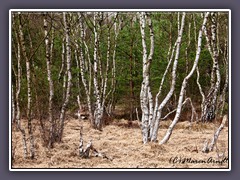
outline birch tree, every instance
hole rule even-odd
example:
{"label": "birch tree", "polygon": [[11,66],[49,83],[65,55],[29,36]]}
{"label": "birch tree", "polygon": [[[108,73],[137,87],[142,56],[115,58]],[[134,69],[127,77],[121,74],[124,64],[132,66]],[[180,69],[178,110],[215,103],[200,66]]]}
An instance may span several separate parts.
{"label": "birch tree", "polygon": [[67,65],[66,69],[67,77],[67,84],[65,98],[61,108],[60,119],[59,118],[60,122],[59,132],[58,134],[59,138],[58,141],[61,142],[62,140],[64,128],[65,117],[66,111],[67,106],[69,102],[71,88],[72,82],[71,65],[71,55],[70,38],[70,28],[67,14],[68,13],[64,12],[63,13],[64,31],[66,47],[66,61]]}
{"label": "birch tree", "polygon": [[[181,23],[180,29],[178,31],[178,37],[176,42],[172,50],[172,55],[162,79],[159,90],[155,98],[155,104],[154,106],[152,93],[151,93],[149,76],[150,70],[150,66],[154,50],[154,36],[151,18],[145,12],[141,12],[139,17],[140,19],[140,28],[142,37],[143,57],[143,78],[140,96],[141,107],[142,111],[142,125],[143,143],[147,143],[149,139],[150,141],[156,141],[162,112],[163,109],[173,94],[175,88],[176,80],[176,70],[178,62],[179,52],[180,47],[181,43],[183,30],[185,19],[185,13],[183,13]],[[158,99],[161,93],[164,80],[169,68],[173,57],[175,51],[175,57],[173,65],[172,75],[171,88],[166,96],[160,104]],[[148,57],[147,54],[146,40],[145,31],[147,15],[148,17],[148,23],[150,31],[150,51]]]}
{"label": "birch tree", "polygon": [[108,100],[107,110],[106,108],[107,113],[111,116],[113,113],[114,108],[115,110],[115,99],[116,85],[116,54],[117,42],[120,30],[121,30],[121,22],[119,13],[116,12],[114,15],[114,25],[113,23],[114,29],[114,41],[112,57],[112,69],[111,76],[112,74],[111,82],[111,86],[112,88],[110,93],[111,96],[109,102]]}
{"label": "birch tree", "polygon": [[94,13],[94,19],[93,23],[94,27],[94,50],[93,59],[94,63],[93,66],[93,71],[94,77],[93,75],[94,89],[94,94],[96,99],[94,113],[94,128],[99,129],[99,131],[102,127],[102,121],[103,109],[100,97],[100,92],[98,78],[99,68],[100,70],[99,65],[98,54],[99,36],[99,25],[98,23],[99,19],[99,15],[96,11],[96,13]]}
{"label": "birch tree", "polygon": [[198,45],[197,47],[195,60],[191,70],[188,74],[184,79],[182,83],[181,89],[178,102],[177,110],[174,118],[165,135],[161,141],[160,144],[162,144],[167,143],[171,135],[173,130],[179,119],[181,113],[182,107],[183,98],[186,87],[189,79],[190,79],[194,72],[197,66],[199,59],[201,51],[202,40],[202,36],[204,28],[206,28],[206,24],[209,13],[210,12],[206,12],[204,18],[203,23],[198,35]]}
{"label": "birch tree", "polygon": [[[107,13],[97,12],[92,14],[93,18],[89,17],[83,13],[78,13],[80,41],[78,45],[78,41],[75,41],[75,46],[80,57],[75,59],[79,59],[79,64],[82,83],[85,91],[90,121],[92,125],[95,129],[102,130],[103,123],[103,116],[107,102],[107,99],[110,95],[113,90],[108,88],[109,84],[110,64],[111,62],[113,70],[112,69],[113,76],[115,75],[115,53],[111,54],[111,29],[115,22],[113,22]],[[107,49],[105,54],[100,51],[101,40],[103,35],[103,29],[102,24],[105,23],[107,27],[106,29],[107,33],[107,44]],[[86,34],[86,30],[92,31],[93,35],[93,54],[88,50],[90,45],[87,41]],[[112,84],[114,87],[114,78],[112,76]],[[106,64],[103,64],[103,58],[106,59]],[[111,57],[113,58],[113,62],[110,61]],[[103,18],[107,20],[103,23]],[[93,97],[91,97],[92,92],[93,90]],[[117,18],[114,16],[114,20]],[[92,57],[92,63],[90,60]],[[89,71],[86,70],[89,69]]]}
{"label": "birch tree", "polygon": [[[20,131],[22,136],[23,150],[24,153],[23,154],[24,158],[27,158],[28,151],[27,148],[26,133],[24,128],[22,127],[21,122],[21,111],[20,107],[19,98],[21,90],[21,74],[22,76],[21,69],[21,47],[20,42],[21,44],[19,37],[21,30],[22,32],[22,27],[19,23],[18,29],[19,27],[19,31],[15,30],[15,34],[17,41],[17,72],[16,89],[16,99],[15,97],[16,103],[16,119],[17,127]],[[16,18],[14,14],[13,16],[13,20],[14,20],[17,21],[17,16]],[[13,22],[13,26],[15,25],[14,21]],[[19,21],[19,16],[21,15],[18,15],[18,19]]]}
{"label": "birch tree", "polygon": [[44,14],[44,32],[45,38],[46,56],[47,73],[47,77],[49,85],[49,105],[48,109],[49,121],[51,125],[50,124],[50,129],[49,134],[50,132],[49,142],[48,146],[51,147],[52,147],[54,140],[55,124],[53,118],[53,100],[54,92],[52,76],[51,69],[51,60],[52,54],[53,42],[50,42],[49,44],[48,26],[48,23],[46,18],[46,14]]}
{"label": "birch tree", "polygon": [[23,33],[22,20],[21,13],[18,14],[19,20],[19,32],[20,40],[22,51],[22,53],[25,59],[26,63],[26,67],[27,85],[27,97],[28,101],[27,106],[27,112],[28,126],[28,130],[30,145],[30,158],[33,159],[34,159],[35,155],[34,140],[32,126],[32,116],[31,112],[32,108],[32,100],[31,83],[31,74],[30,63],[30,59],[27,54],[26,50],[24,34]]}
{"label": "birch tree", "polygon": [[228,67],[229,69],[228,56],[228,44],[226,39],[225,41],[224,56],[225,65],[226,71],[225,69],[225,74],[226,74],[224,86],[220,97],[220,116],[224,115],[223,114],[223,110],[225,105],[226,97],[226,92],[228,87],[229,81],[229,72]]}
{"label": "birch tree", "polygon": [[[221,77],[219,67],[219,53],[217,47],[217,28],[216,13],[212,11],[211,16],[211,37],[206,28],[204,29],[204,33],[206,38],[207,44],[208,49],[213,61],[213,65],[211,73],[211,86],[209,90],[207,95],[203,98],[202,109],[201,120],[204,122],[210,121],[214,119],[215,119],[217,107],[217,98],[220,87]],[[204,95],[201,92],[202,96]]]}
{"label": "birch tree", "polygon": [[[89,116],[91,124],[93,124],[93,112],[91,102],[91,87],[90,89],[91,82],[91,78],[89,79],[89,83],[87,83],[86,72],[85,67],[85,62],[86,60],[84,54],[84,46],[85,46],[87,50],[88,48],[85,41],[84,25],[83,22],[83,15],[82,13],[78,13],[79,22],[80,36],[80,46],[79,53],[80,53],[79,57],[80,63],[79,62],[81,78],[84,88],[87,98],[87,103],[89,114]],[[92,69],[91,64],[89,61],[89,69]],[[79,48],[78,44],[76,42],[75,44],[77,49]],[[88,57],[90,56],[89,53],[89,51],[86,51]],[[90,71],[89,73],[91,77],[92,72]]]}

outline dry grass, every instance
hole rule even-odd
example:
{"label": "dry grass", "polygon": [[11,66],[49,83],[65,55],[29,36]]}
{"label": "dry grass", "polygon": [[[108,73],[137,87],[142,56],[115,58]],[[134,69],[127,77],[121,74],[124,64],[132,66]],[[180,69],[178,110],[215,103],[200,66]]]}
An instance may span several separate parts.
{"label": "dry grass", "polygon": [[[110,125],[106,126],[102,132],[92,129],[87,121],[82,122],[83,124],[83,137],[85,146],[89,140],[93,140],[93,146],[99,151],[106,154],[111,160],[92,156],[88,159],[83,159],[78,156],[79,134],[80,125],[77,119],[71,119],[66,125],[64,135],[63,142],[59,144],[55,144],[54,148],[50,150],[42,146],[41,138],[38,129],[35,130],[36,158],[35,160],[23,159],[23,153],[20,133],[13,129],[12,136],[13,137],[12,144],[15,149],[15,158],[13,162],[13,168],[228,168],[228,163],[218,164],[220,163],[173,163],[169,160],[174,157],[182,158],[192,158],[192,160],[202,160],[207,161],[210,157],[217,161],[222,159],[217,155],[225,153],[225,156],[228,157],[228,129],[226,126],[221,133],[217,145],[218,153],[214,147],[214,151],[207,154],[201,152],[205,138],[212,139],[213,134],[219,124],[198,124],[194,123],[191,125],[187,122],[179,122],[176,127],[168,143],[164,145],[160,145],[157,143],[150,143],[146,145],[143,145],[141,139],[141,132],[137,122],[135,120],[130,128],[127,120],[119,120],[113,121]],[[171,121],[165,121],[161,123],[158,139],[161,139],[166,131]]]}

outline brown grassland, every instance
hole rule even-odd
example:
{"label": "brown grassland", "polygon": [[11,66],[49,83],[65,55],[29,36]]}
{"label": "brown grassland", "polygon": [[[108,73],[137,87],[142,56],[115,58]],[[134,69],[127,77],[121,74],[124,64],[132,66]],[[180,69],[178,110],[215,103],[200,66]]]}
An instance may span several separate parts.
{"label": "brown grassland", "polygon": [[[23,151],[20,131],[12,128],[12,143],[13,155],[12,168],[228,168],[228,161],[220,161],[228,157],[228,129],[227,124],[221,132],[217,144],[217,148],[215,147],[213,152],[203,154],[202,150],[205,139],[212,139],[214,133],[219,126],[219,122],[202,124],[202,123],[179,122],[175,128],[171,137],[167,144],[161,145],[154,143],[142,144],[141,138],[141,131],[137,121],[134,121],[130,127],[127,120],[114,120],[100,132],[91,128],[88,121],[84,121],[80,122],[76,119],[72,118],[68,118],[65,125],[63,142],[55,144],[53,150],[43,147],[39,129],[35,128],[34,134],[35,138],[36,158],[33,160],[23,158]],[[90,139],[92,140],[94,148],[100,152],[105,154],[109,159],[91,156],[87,159],[80,158],[78,152],[80,125],[84,126],[83,127],[84,148]],[[172,121],[169,120],[161,122],[158,139],[161,139]],[[183,161],[170,161],[176,157]],[[184,158],[192,158],[187,162],[183,162]],[[209,158],[217,162],[209,161],[208,163]]]}

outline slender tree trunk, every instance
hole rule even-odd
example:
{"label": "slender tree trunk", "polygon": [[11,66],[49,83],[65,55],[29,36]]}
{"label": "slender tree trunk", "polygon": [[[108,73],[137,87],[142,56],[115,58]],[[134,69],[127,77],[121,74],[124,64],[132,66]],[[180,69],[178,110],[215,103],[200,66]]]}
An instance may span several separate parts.
{"label": "slender tree trunk", "polygon": [[64,72],[65,66],[65,57],[66,59],[65,53],[66,55],[65,50],[65,37],[63,37],[62,44],[62,49],[61,60],[62,58],[61,68],[58,76],[58,80],[60,80],[62,77],[65,71]]}
{"label": "slender tree trunk", "polygon": [[[211,86],[203,104],[202,113],[201,118],[202,116],[202,121],[205,122],[213,120],[216,116],[217,104],[217,98],[220,87],[220,83],[221,79],[219,67],[219,56],[217,46],[217,32],[216,13],[212,12],[214,13],[211,13],[211,19],[212,23],[211,30],[211,36],[206,32],[208,31],[204,30],[207,41],[207,45],[210,53],[213,60],[213,65],[211,75]],[[211,42],[210,40],[211,37]]]}
{"label": "slender tree trunk", "polygon": [[119,32],[121,28],[121,22],[117,23],[118,13],[115,13],[114,18],[115,19],[114,26],[114,36],[115,34],[114,41],[114,45],[112,59],[112,74],[111,85],[112,89],[111,94],[111,98],[109,102],[108,108],[109,110],[108,109],[108,114],[112,115],[113,111],[115,107],[115,98],[114,98],[116,90],[116,55],[117,41]]}
{"label": "slender tree trunk", "polygon": [[51,57],[52,45],[53,44],[49,43],[48,28],[48,24],[46,18],[46,13],[44,16],[44,30],[45,38],[46,56],[47,73],[47,77],[49,85],[49,104],[48,111],[50,126],[50,130],[49,132],[50,134],[48,147],[51,148],[53,147],[54,140],[55,124],[53,118],[53,102],[54,90],[52,77],[51,66]]}
{"label": "slender tree trunk", "polygon": [[226,123],[228,120],[228,118],[226,114],[223,118],[222,122],[218,129],[217,130],[214,134],[212,141],[209,146],[209,151],[213,151],[214,146],[215,146],[220,133],[224,127]]}
{"label": "slender tree trunk", "polygon": [[203,118],[202,115],[205,114],[205,110],[204,106],[205,100],[206,98],[201,86],[200,81],[199,83],[200,74],[199,76],[199,71],[198,66],[196,72],[197,70],[197,83],[200,93],[202,97],[201,108],[202,113],[201,116],[201,120]]}
{"label": "slender tree trunk", "polygon": [[[101,72],[101,67],[99,67],[98,50],[99,38],[97,20],[98,16],[99,16],[97,12],[95,13],[94,14],[94,58],[94,77],[93,75],[94,81],[94,94],[96,98],[96,103],[94,113],[94,121],[95,119],[94,125],[96,129],[101,130],[102,128],[102,111],[101,100],[99,87],[98,76],[98,70],[99,68]],[[101,77],[101,73],[99,71],[100,75]]]}
{"label": "slender tree trunk", "polygon": [[188,55],[189,57],[188,52],[191,42],[191,24],[189,21],[188,32],[188,43],[185,49],[185,53],[186,63],[186,75],[188,73],[189,67],[189,59]]}
{"label": "slender tree trunk", "polygon": [[31,83],[31,73],[30,64],[30,60],[27,55],[26,51],[25,42],[23,31],[21,16],[20,12],[19,15],[19,21],[20,21],[19,25],[20,39],[22,50],[23,55],[26,61],[26,67],[27,85],[27,97],[28,101],[27,106],[27,112],[28,126],[28,130],[30,145],[30,158],[33,159],[34,159],[35,156],[34,141],[33,133],[32,128],[32,123],[31,108],[32,100]]}
{"label": "slender tree trunk", "polygon": [[216,111],[217,96],[219,91],[221,78],[220,74],[219,65],[219,55],[217,45],[217,26],[216,17],[216,13],[214,12],[215,13],[211,13],[212,19],[212,26],[211,28],[212,32],[212,36],[213,52],[214,66],[213,68],[215,69],[217,78],[217,82],[216,80],[213,96],[213,100],[212,104],[215,106],[215,110],[214,114]]}
{"label": "slender tree trunk", "polygon": [[88,63],[89,75],[88,88],[89,96],[91,96],[92,88],[92,74],[93,76],[92,70],[93,68],[90,56],[89,50],[87,45],[85,41],[83,41],[85,49],[85,54],[87,55]]}
{"label": "slender tree trunk", "polygon": [[[89,79],[89,83],[87,83],[87,80],[85,75],[86,73],[85,66],[85,62],[86,60],[83,53],[83,44],[85,47],[87,56],[88,56],[90,62],[90,57],[87,44],[86,44],[85,40],[85,36],[83,24],[83,17],[82,13],[78,13],[79,21],[80,35],[81,39],[80,48],[80,69],[81,77],[84,88],[87,98],[87,102],[89,114],[90,121],[92,126],[94,126],[94,120],[93,111],[91,103],[91,89],[89,88],[91,83],[91,77],[92,72],[90,70],[89,73],[90,77]],[[89,69],[91,69],[91,65],[89,61]]]}
{"label": "slender tree trunk", "polygon": [[11,118],[12,123],[14,123],[16,119],[16,113],[15,102],[14,93],[14,89],[13,84],[11,89],[13,90],[11,90],[12,98],[12,120]]}
{"label": "slender tree trunk", "polygon": [[[21,74],[22,76],[21,69],[21,39],[19,37],[21,32],[20,30],[22,30],[22,26],[19,24],[19,32],[16,32],[17,41],[17,72],[16,89],[16,119],[17,127],[20,131],[22,136],[23,150],[23,155],[26,160],[28,152],[27,147],[26,134],[24,129],[21,125],[21,112],[19,100],[19,96],[21,91]],[[20,14],[19,15],[20,17]]]}
{"label": "slender tree trunk", "polygon": [[[181,26],[178,36],[176,43],[176,47],[175,59],[173,64],[172,77],[171,87],[168,93],[161,103],[162,104],[158,105],[158,100],[156,101],[155,106],[154,116],[150,133],[151,139],[151,141],[156,141],[159,127],[160,120],[162,112],[163,109],[169,100],[172,96],[175,89],[176,81],[176,72],[178,61],[180,49],[182,37],[183,30],[185,22],[185,18],[186,14],[184,13],[183,13],[181,22]],[[158,98],[160,92],[159,91],[156,98]],[[175,48],[173,48],[173,52],[174,50]],[[168,61],[171,62],[171,61],[172,60]]]}
{"label": "slender tree trunk", "polygon": [[[129,57],[130,63],[130,78],[129,82],[130,90],[130,119],[132,122],[133,118],[133,113],[135,108],[134,107],[134,89],[133,74],[133,43],[134,39],[133,38],[135,37],[131,37],[130,48],[130,59]],[[133,18],[130,23],[131,28],[132,30],[133,22]]]}
{"label": "slender tree trunk", "polygon": [[66,93],[65,97],[64,102],[61,109],[60,120],[59,138],[59,140],[57,141],[61,142],[62,140],[64,128],[65,115],[67,106],[69,102],[71,87],[72,80],[71,67],[71,56],[70,39],[70,30],[69,23],[67,19],[67,15],[66,12],[63,12],[64,29],[65,34],[66,46],[66,59],[67,67],[66,71],[67,75],[67,86]]}
{"label": "slender tree trunk", "polygon": [[168,129],[164,137],[161,141],[160,144],[162,144],[167,143],[172,133],[173,129],[178,121],[181,113],[183,98],[184,94],[187,84],[188,81],[193,74],[197,66],[199,59],[201,51],[202,38],[202,34],[205,27],[206,26],[207,18],[209,14],[209,12],[208,11],[205,15],[202,26],[199,32],[198,39],[198,46],[196,54],[196,57],[192,68],[188,75],[184,78],[181,89],[179,97],[177,109],[174,119]]}
{"label": "slender tree trunk", "polygon": [[[111,28],[109,24],[109,22],[107,22],[108,26],[107,42],[107,54],[106,61],[107,59],[106,66],[105,75],[103,85],[102,98],[102,102],[101,107],[102,105],[102,111],[104,111],[104,108],[106,100],[109,94],[110,93],[107,93],[108,77],[109,72],[110,56],[111,41],[110,37],[111,38],[110,36],[111,32]],[[108,15],[106,18],[108,19]],[[103,112],[102,113],[103,115]]]}
{"label": "slender tree trunk", "polygon": [[149,137],[149,124],[151,123],[153,114],[153,104],[152,96],[150,88],[150,67],[154,50],[154,35],[151,20],[149,17],[150,37],[151,45],[150,49],[149,56],[147,56],[146,36],[145,34],[146,20],[146,16],[147,16],[145,12],[141,12],[140,15],[140,27],[142,39],[143,55],[143,78],[140,95],[140,99],[142,112],[142,130],[143,142],[145,145],[148,141]]}
{"label": "slender tree trunk", "polygon": [[224,74],[226,74],[224,87],[222,91],[221,98],[221,103],[220,112],[220,116],[222,116],[224,107],[225,105],[226,95],[227,87],[228,89],[229,76],[228,67],[229,69],[228,56],[228,47],[227,40],[225,40],[225,50],[224,54],[225,64],[226,73]]}

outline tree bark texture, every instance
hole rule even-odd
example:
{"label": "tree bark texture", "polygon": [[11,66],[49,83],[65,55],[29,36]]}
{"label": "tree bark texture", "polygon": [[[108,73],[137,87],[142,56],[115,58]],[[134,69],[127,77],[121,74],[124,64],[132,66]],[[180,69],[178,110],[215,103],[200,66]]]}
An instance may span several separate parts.
{"label": "tree bark texture", "polygon": [[50,132],[50,134],[48,147],[52,148],[53,146],[55,135],[54,136],[55,128],[55,124],[53,118],[53,103],[54,89],[52,77],[51,66],[51,52],[53,47],[52,46],[52,42],[49,43],[50,39],[49,41],[48,28],[48,23],[46,18],[46,14],[44,14],[44,29],[45,39],[46,57],[47,75],[47,77],[49,85],[49,104],[48,111],[50,126],[49,134]]}
{"label": "tree bark texture", "polygon": [[[19,98],[21,90],[21,79],[22,75],[21,64],[21,45],[22,43],[20,38],[20,34],[22,30],[22,27],[20,23],[19,26],[19,31],[15,33],[17,38],[17,72],[16,89],[16,119],[17,127],[20,131],[22,136],[23,150],[23,156],[26,160],[28,152],[27,147],[26,134],[25,130],[21,125],[21,112]],[[19,16],[18,18],[20,18]],[[20,17],[20,14],[19,15]]]}
{"label": "tree bark texture", "polygon": [[[212,22],[211,28],[211,38],[208,34],[206,34],[206,27],[205,30],[205,35],[207,40],[207,44],[208,48],[213,60],[213,65],[211,75],[211,86],[203,104],[201,119],[203,122],[212,121],[214,118],[215,120],[217,109],[217,98],[220,87],[221,78],[220,74],[219,65],[219,55],[217,47],[217,31],[216,14],[217,13],[213,12],[211,14],[211,24]],[[211,41],[210,42],[210,37],[211,39]]]}
{"label": "tree bark texture", "polygon": [[28,130],[30,145],[30,158],[33,159],[34,159],[35,155],[34,140],[32,126],[32,114],[31,110],[32,106],[32,100],[31,83],[31,73],[30,60],[26,52],[25,39],[24,37],[22,23],[21,15],[19,12],[19,22],[20,20],[19,27],[19,31],[21,46],[23,55],[26,61],[26,68],[27,86],[27,100],[28,98],[27,107],[27,112],[28,126]]}
{"label": "tree bark texture", "polygon": [[181,89],[178,102],[177,110],[173,121],[169,127],[164,137],[161,141],[160,144],[164,144],[167,143],[172,133],[173,129],[177,123],[179,119],[181,113],[183,98],[184,94],[187,84],[188,81],[193,74],[197,66],[199,59],[200,53],[201,53],[202,35],[204,29],[206,25],[208,14],[209,16],[209,12],[206,12],[204,18],[202,26],[199,32],[198,39],[198,48],[197,48],[195,60],[192,68],[188,75],[183,80]]}
{"label": "tree bark texture", "polygon": [[71,55],[70,38],[70,29],[68,20],[66,12],[63,12],[64,28],[65,37],[66,43],[66,59],[67,67],[66,71],[67,75],[67,86],[66,93],[65,97],[64,102],[61,109],[60,120],[59,135],[58,133],[59,138],[58,141],[62,141],[63,134],[64,128],[65,115],[67,106],[69,102],[70,95],[72,82],[71,65]]}

